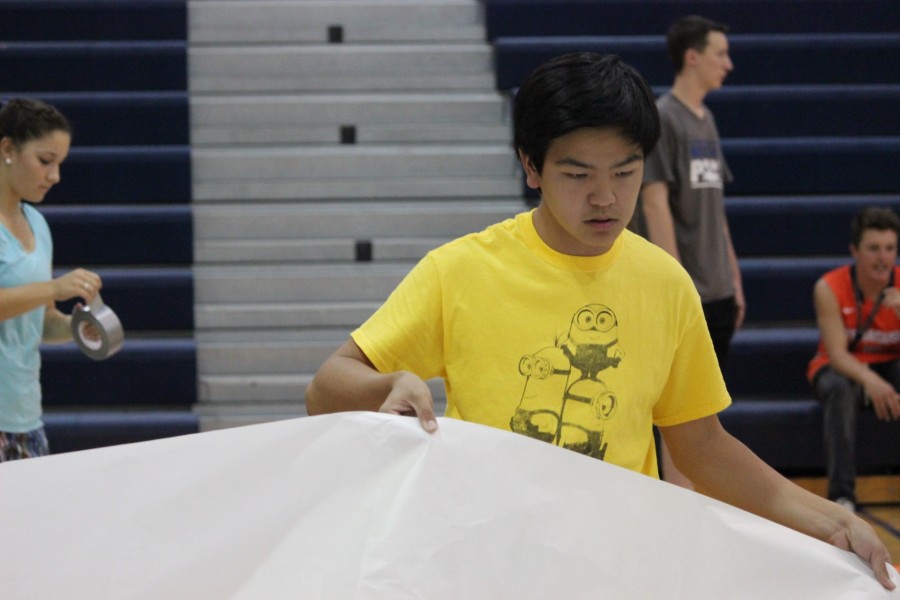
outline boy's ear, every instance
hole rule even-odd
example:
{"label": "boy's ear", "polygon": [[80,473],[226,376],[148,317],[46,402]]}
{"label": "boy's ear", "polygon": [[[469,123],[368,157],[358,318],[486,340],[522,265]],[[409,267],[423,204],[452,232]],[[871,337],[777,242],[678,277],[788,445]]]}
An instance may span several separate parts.
{"label": "boy's ear", "polygon": [[526,176],[526,183],[530,189],[540,189],[540,181],[541,177],[534,165],[532,160],[520,148],[518,151],[518,155]]}
{"label": "boy's ear", "polygon": [[684,56],[683,65],[685,67],[689,66],[693,67],[696,62],[698,57],[700,53],[696,50],[692,48],[688,48],[685,52]]}

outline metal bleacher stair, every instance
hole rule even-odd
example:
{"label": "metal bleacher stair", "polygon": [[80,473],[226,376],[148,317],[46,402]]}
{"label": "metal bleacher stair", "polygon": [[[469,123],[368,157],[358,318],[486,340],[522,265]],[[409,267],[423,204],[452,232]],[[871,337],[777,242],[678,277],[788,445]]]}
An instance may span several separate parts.
{"label": "metal bleacher stair", "polygon": [[[511,138],[508,99],[494,88],[493,51],[485,40],[482,5],[476,0],[318,2],[307,0],[279,2],[192,0],[188,3],[195,244],[196,325],[201,429],[211,429],[305,414],[304,388],[321,363],[375,309],[419,258],[437,244],[510,216],[524,207]],[[432,381],[438,399],[443,395],[441,383]]]}

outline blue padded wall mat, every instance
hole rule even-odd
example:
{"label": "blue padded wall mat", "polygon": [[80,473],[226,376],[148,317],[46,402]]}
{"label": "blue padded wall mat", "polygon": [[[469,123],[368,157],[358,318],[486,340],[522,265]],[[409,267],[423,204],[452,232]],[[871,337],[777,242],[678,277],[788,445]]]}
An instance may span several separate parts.
{"label": "blue padded wall mat", "polygon": [[734,195],[773,194],[891,194],[900,190],[900,171],[897,167],[897,161],[900,156],[900,137],[808,137],[804,138],[760,138],[722,139],[722,149],[736,180],[726,186],[726,193]]}
{"label": "blue padded wall mat", "polygon": [[142,91],[187,90],[187,54],[185,41],[151,41],[147,42],[10,42],[0,45],[0,69],[6,86],[14,82],[14,88],[30,95],[43,91],[117,91],[138,90]]}
{"label": "blue padded wall mat", "polygon": [[[723,427],[748,446],[768,464],[779,470],[795,472],[802,471],[820,472],[825,468],[822,444],[822,415],[819,403],[811,399],[788,401],[738,400],[719,415]],[[876,473],[895,470],[896,465],[895,457],[900,456],[900,436],[896,435],[896,424],[878,421],[873,411],[865,411],[860,415],[858,437],[867,441],[857,447],[857,463],[860,474]]]}
{"label": "blue padded wall mat", "polygon": [[35,94],[13,91],[4,93],[6,98],[23,97],[35,97],[56,106],[67,118],[73,128],[73,146],[135,146],[158,145],[189,145],[189,100],[187,90],[166,91],[86,92],[42,92]]}
{"label": "blue padded wall mat", "polygon": [[[708,95],[705,102],[713,112],[721,135],[731,138],[735,137],[888,136],[900,136],[900,85],[876,84],[734,86],[728,85]],[[669,88],[655,90],[658,95]]]}
{"label": "blue padded wall mat", "polygon": [[117,354],[103,361],[94,361],[83,354],[73,345],[54,345],[42,347],[42,383],[45,407],[94,407],[111,406],[188,408],[196,397],[196,346],[192,339],[152,339],[130,338]]}
{"label": "blue padded wall mat", "polygon": [[845,258],[849,256],[850,222],[858,211],[867,206],[891,207],[900,214],[900,194],[880,195],[839,195],[726,197],[725,205],[731,236],[737,255],[742,258],[765,256],[830,256]]}
{"label": "blue padded wall mat", "polygon": [[734,33],[745,32],[775,33],[784,32],[883,32],[896,31],[900,18],[900,4],[894,0],[855,0],[851,2],[835,0],[523,0],[484,0],[488,40],[511,35],[631,35],[652,32],[663,34],[675,19],[688,14],[699,14],[728,24]]}
{"label": "blue padded wall mat", "polygon": [[129,146],[107,147],[81,147],[73,145],[68,158],[61,168],[61,183],[53,188],[48,194],[45,201],[49,204],[63,203],[98,204],[110,203],[127,204],[168,204],[189,203],[191,199],[191,167],[189,146]]}
{"label": "blue padded wall mat", "polygon": [[[777,85],[867,83],[897,84],[897,66],[900,62],[900,33],[856,34],[808,34],[752,35],[733,33],[728,36],[731,57],[736,67],[726,79],[726,85]],[[666,54],[664,36],[608,37],[595,36],[573,37],[516,37],[500,38],[495,41],[495,72],[497,89],[506,90],[518,87],[531,71],[549,58],[571,52],[587,51],[616,54],[639,71],[652,86],[670,86],[673,79],[673,68]]]}
{"label": "blue padded wall mat", "polygon": [[[102,296],[105,303],[113,309],[119,318],[126,332],[177,331],[189,331],[193,329],[193,275],[190,267],[180,267],[156,268],[152,267],[132,268],[100,267],[95,269],[103,281]],[[62,310],[69,312],[77,300],[58,303]],[[63,269],[56,269],[56,275],[62,274]]]}
{"label": "blue padded wall mat", "polygon": [[802,397],[811,395],[805,376],[806,368],[816,349],[818,340],[818,331],[814,326],[804,327],[764,328],[743,328],[736,333],[731,345],[725,370],[725,379],[731,393],[736,396],[779,397],[789,396]]}
{"label": "blue padded wall mat", "polygon": [[199,419],[191,410],[109,412],[105,411],[53,412],[45,413],[43,419],[50,444],[51,453],[55,454],[129,443],[133,443],[175,436],[199,433]]}
{"label": "blue padded wall mat", "polygon": [[803,257],[739,258],[739,262],[747,306],[746,322],[814,321],[815,317],[812,299],[812,292],[815,282],[827,271],[850,261],[849,257]]}
{"label": "blue padded wall mat", "polygon": [[762,401],[743,400],[735,402],[719,414],[720,421],[725,429],[745,444],[772,467],[782,470],[824,469],[824,455],[822,447],[822,422],[821,411],[816,401],[807,399],[787,402],[770,400]]}
{"label": "blue padded wall mat", "polygon": [[52,0],[40,2],[33,0],[0,0],[0,39],[9,41],[51,40],[183,40],[187,38],[187,0]]}
{"label": "blue padded wall mat", "polygon": [[54,235],[54,251],[59,260],[71,265],[191,265],[193,258],[193,225],[190,205],[128,206],[107,205],[95,206],[42,205],[38,208],[45,217]]}

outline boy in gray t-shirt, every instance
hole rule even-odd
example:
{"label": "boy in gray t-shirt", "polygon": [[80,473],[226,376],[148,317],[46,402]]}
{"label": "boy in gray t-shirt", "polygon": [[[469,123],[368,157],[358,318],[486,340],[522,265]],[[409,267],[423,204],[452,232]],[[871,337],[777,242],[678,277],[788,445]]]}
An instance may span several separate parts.
{"label": "boy in gray t-shirt", "polygon": [[[746,308],[741,277],[724,210],[723,186],[733,178],[722,153],[714,117],[703,101],[709,92],[719,88],[733,67],[728,53],[727,26],[694,15],[677,20],[667,33],[667,49],[676,70],[672,89],[657,100],[661,121],[661,136],[657,147],[646,159],[641,199],[644,235],[680,261],[691,276],[701,297],[704,313],[720,366],[724,366],[730,342],[735,332],[742,324]],[[688,487],[693,487],[671,464],[666,449],[662,445],[662,469],[665,480]]]}
{"label": "boy in gray t-shirt", "polygon": [[707,108],[702,119],[669,92],[658,99],[657,106],[660,114],[662,134],[656,149],[645,162],[644,183],[665,182],[679,257],[682,264],[691,276],[704,303],[734,297],[735,291],[731,267],[728,260],[729,242],[725,234],[727,227],[724,205],[723,184],[732,180],[732,175],[722,154],[718,134],[712,113]]}
{"label": "boy in gray t-shirt", "polygon": [[661,138],[655,150],[646,158],[642,205],[647,237],[679,260],[691,276],[699,292],[720,365],[724,364],[731,338],[743,320],[745,305],[740,273],[730,236],[724,208],[723,185],[733,178],[723,156],[714,117],[703,101],[707,93],[719,87],[733,67],[728,54],[727,27],[702,17],[690,16],[676,21],[667,33],[668,51],[676,69],[675,81],[670,91],[657,100],[661,121]]}

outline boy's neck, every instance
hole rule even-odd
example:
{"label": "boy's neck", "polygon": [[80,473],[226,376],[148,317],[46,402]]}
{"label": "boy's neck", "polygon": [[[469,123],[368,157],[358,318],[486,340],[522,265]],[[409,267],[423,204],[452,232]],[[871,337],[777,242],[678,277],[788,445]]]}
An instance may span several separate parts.
{"label": "boy's neck", "polygon": [[698,118],[703,118],[705,114],[703,101],[706,95],[706,91],[696,84],[686,75],[677,76],[671,89],[671,93],[683,104],[689,108]]}

